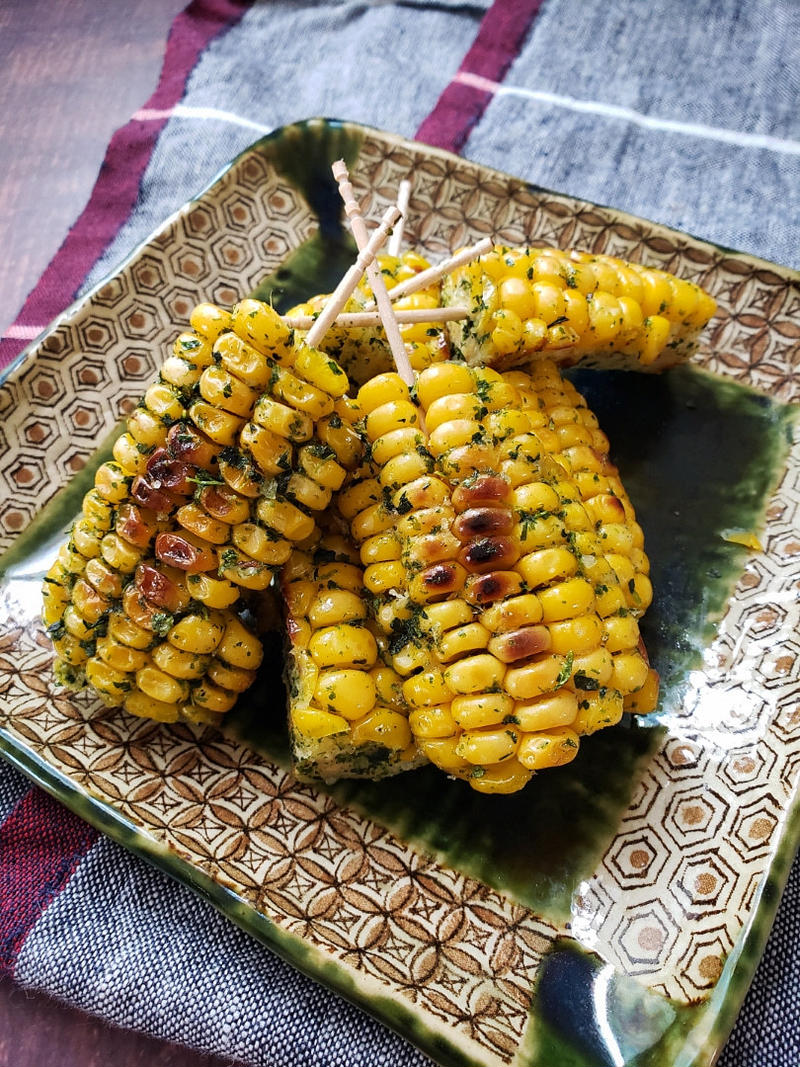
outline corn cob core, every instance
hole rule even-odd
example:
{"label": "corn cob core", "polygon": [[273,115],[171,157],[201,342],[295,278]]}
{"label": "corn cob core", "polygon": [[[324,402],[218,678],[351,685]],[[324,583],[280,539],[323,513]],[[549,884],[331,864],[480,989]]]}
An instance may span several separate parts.
{"label": "corn cob core", "polygon": [[264,591],[293,548],[315,534],[314,514],[325,509],[349,467],[359,462],[362,441],[352,427],[352,405],[346,400],[347,378],[335,362],[323,353],[297,345],[278,315],[267,305],[247,299],[228,312],[205,303],[191,315],[192,332],[183,333],[113,447],[114,461],[101,466],[70,536],[45,580],[43,620],[54,638],[57,676],[73,688],[88,683],[106,702],[161,719],[212,716],[227,711],[251,680],[253,665],[239,668],[213,659],[212,652],[237,617],[230,612],[248,590]]}
{"label": "corn cob core", "polygon": [[[338,360],[353,383],[360,386],[376,375],[393,369],[392,357],[382,327],[342,328],[334,324],[327,332],[321,344],[325,351]],[[423,322],[398,326],[413,369],[419,371],[432,364],[449,358],[449,341],[445,327]],[[401,256],[379,255],[377,260],[388,290],[426,270],[430,265],[424,257],[413,251],[406,251]],[[430,309],[440,307],[440,284],[436,283],[394,302],[393,307],[397,310]],[[365,276],[345,306],[345,311],[360,311],[374,295]],[[328,299],[328,295],[319,295],[289,310],[288,315],[313,315],[321,311]]]}
{"label": "corn cob core", "polygon": [[[480,792],[511,792],[522,787],[534,771],[574,759],[580,736],[619,721],[627,695],[632,709],[650,710],[658,683],[644,656],[637,621],[652,596],[640,530],[616,471],[607,458],[607,441],[582,399],[549,362],[536,365],[532,374],[507,374],[450,363],[431,367],[418,377],[417,400],[425,412],[426,434],[420,433],[417,409],[400,377],[388,373],[363,386],[359,393],[382,496],[354,515],[351,528],[365,565],[364,584],[381,598],[376,617],[391,639],[394,669],[404,678],[403,693],[412,710],[408,720],[421,751],[446,772],[466,778]],[[350,510],[358,494],[354,489],[343,503]]]}
{"label": "corn cob core", "polygon": [[297,776],[333,780],[344,777],[383,777],[412,768],[422,762],[408,726],[408,711],[401,693],[401,679],[383,660],[385,642],[371,619],[363,585],[363,569],[350,542],[324,535],[317,547],[309,551],[295,551],[282,571],[281,584],[285,607],[289,645],[286,669],[293,764]]}
{"label": "corn cob core", "polygon": [[609,256],[549,248],[512,248],[501,246],[449,275],[442,285],[442,304],[468,306],[472,314],[465,320],[447,324],[452,345],[470,365],[482,364],[502,369],[529,364],[533,358],[550,358],[561,364],[659,371],[685,360],[696,350],[699,335],[717,308],[712,297],[696,285],[667,273]]}

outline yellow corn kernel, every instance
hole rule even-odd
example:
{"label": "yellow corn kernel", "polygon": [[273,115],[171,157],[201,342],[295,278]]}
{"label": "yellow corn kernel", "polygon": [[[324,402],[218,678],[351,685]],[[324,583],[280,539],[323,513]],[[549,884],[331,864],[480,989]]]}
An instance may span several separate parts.
{"label": "yellow corn kernel", "polygon": [[142,650],[149,648],[153,640],[153,634],[135,623],[124,614],[114,611],[108,617],[108,635],[111,639],[135,649]]}
{"label": "yellow corn kernel", "polygon": [[254,422],[247,422],[240,433],[240,445],[251,454],[261,473],[272,476],[277,476],[291,468],[293,457],[293,447],[282,437]]}
{"label": "yellow corn kernel", "polygon": [[441,662],[447,662],[456,657],[467,653],[485,650],[490,641],[490,632],[480,623],[474,622],[449,631],[442,636],[437,645],[437,655]]}
{"label": "yellow corn kernel", "polygon": [[430,707],[418,708],[410,713],[408,721],[411,731],[415,737],[428,739],[452,737],[457,731],[457,727],[449,706],[445,704]]}
{"label": "yellow corn kernel", "polygon": [[368,672],[375,686],[376,700],[385,705],[391,706],[397,709],[401,709],[405,706],[402,694],[402,679],[399,674],[392,669],[379,662]]}
{"label": "yellow corn kernel", "polygon": [[395,669],[401,676],[406,676],[420,670],[426,670],[431,664],[430,652],[411,643],[407,644],[392,656],[392,662]]}
{"label": "yellow corn kernel", "polygon": [[542,619],[542,608],[536,593],[527,593],[501,601],[484,610],[481,616],[481,622],[491,633],[500,634],[526,626],[540,623]]}
{"label": "yellow corn kernel", "polygon": [[361,597],[349,590],[323,588],[309,605],[308,614],[309,620],[313,628],[317,629],[345,622],[351,622],[365,619],[367,614],[366,607]]}
{"label": "yellow corn kernel", "polygon": [[204,679],[192,687],[191,698],[193,704],[212,712],[219,714],[227,712],[233,708],[237,699],[237,693],[229,691],[213,684],[208,679]]}
{"label": "yellow corn kernel", "polygon": [[446,685],[456,694],[468,694],[482,692],[502,684],[506,670],[505,665],[489,654],[481,654],[470,656],[451,665],[443,671]]}
{"label": "yellow corn kernel", "polygon": [[46,579],[43,588],[43,603],[42,620],[45,627],[53,626],[61,620],[66,608],[70,605],[70,590],[51,579]]}
{"label": "yellow corn kernel", "polygon": [[246,691],[255,681],[256,675],[255,670],[246,670],[239,668],[234,668],[216,659],[211,662],[208,671],[208,678],[219,688],[238,694]]}
{"label": "yellow corn kernel", "polygon": [[417,746],[420,752],[430,760],[437,767],[449,774],[456,774],[464,778],[473,770],[472,765],[457,753],[458,736],[431,738],[417,737]]}
{"label": "yellow corn kernel", "polygon": [[171,628],[167,636],[168,642],[181,651],[190,652],[200,655],[215,652],[218,648],[223,639],[223,635],[227,636],[227,630],[219,612],[209,612],[207,617],[191,614],[185,616]]}
{"label": "yellow corn kernel", "polygon": [[[565,527],[559,516],[535,513],[530,517],[523,516],[522,520],[515,528],[515,534],[524,553],[531,553],[546,548],[563,545],[565,538]],[[527,566],[533,567],[536,562],[532,560]],[[568,549],[559,548],[560,553]]]}
{"label": "yellow corn kernel", "polygon": [[649,678],[649,665],[640,652],[637,650],[628,652],[619,652],[613,656],[613,672],[609,684],[623,694],[634,692],[643,687]]}
{"label": "yellow corn kernel", "polygon": [[261,498],[256,506],[256,512],[259,519],[265,526],[279,534],[284,538],[296,542],[302,541],[311,536],[314,530],[314,520],[301,511],[290,502],[267,498]]}
{"label": "yellow corn kernel", "polygon": [[87,662],[88,658],[88,652],[83,648],[80,640],[67,632],[62,637],[53,639],[53,645],[59,659],[68,664],[74,666],[78,666]]}
{"label": "yellow corn kernel", "polygon": [[159,670],[177,679],[192,680],[202,677],[206,671],[210,662],[210,656],[180,650],[166,641],[156,646],[152,652],[152,659]]}
{"label": "yellow corn kernel", "polygon": [[85,572],[87,564],[86,558],[81,555],[70,542],[62,545],[57,556],[57,562],[59,566],[63,571],[65,575],[73,576],[77,576]]}
{"label": "yellow corn kernel", "polygon": [[349,732],[350,726],[347,719],[339,715],[309,707],[290,707],[290,719],[291,727],[301,735],[313,739],[318,739],[340,733]]}
{"label": "yellow corn kernel", "polygon": [[191,405],[188,413],[191,420],[204,434],[217,444],[233,448],[238,442],[238,436],[244,424],[243,419],[203,400],[196,400]]}
{"label": "yellow corn kernel", "polygon": [[249,418],[259,394],[257,390],[249,386],[227,371],[223,366],[211,365],[204,370],[199,382],[199,391],[204,400],[214,407],[243,418]]}
{"label": "yellow corn kernel", "polygon": [[110,602],[99,593],[83,578],[78,578],[72,589],[72,603],[80,616],[87,624],[96,624],[110,608]]}
{"label": "yellow corn kernel", "polygon": [[432,468],[431,460],[427,455],[416,452],[410,452],[403,455],[395,456],[387,462],[381,471],[380,478],[381,484],[390,489],[397,489],[416,479],[429,473]]}
{"label": "yellow corn kernel", "polygon": [[313,634],[309,643],[309,651],[316,665],[321,668],[330,667],[372,667],[377,657],[377,647],[374,638],[370,632],[362,627],[344,624],[319,629]]}
{"label": "yellow corn kernel", "polygon": [[398,429],[417,426],[419,421],[417,407],[409,400],[394,400],[380,406],[371,411],[366,420],[366,431],[370,441],[375,441],[385,434]]}
{"label": "yellow corn kernel", "polygon": [[545,623],[556,622],[585,614],[593,610],[595,597],[592,585],[583,578],[573,578],[539,591],[538,595],[543,613],[543,619]]}
{"label": "yellow corn kernel", "polygon": [[275,309],[267,303],[248,298],[239,302],[232,310],[231,325],[236,334],[263,354],[277,359],[282,362],[291,362],[294,357],[292,342],[292,333]]}
{"label": "yellow corn kernel", "polygon": [[234,527],[232,531],[232,542],[242,552],[254,559],[270,566],[279,566],[287,560],[291,552],[291,544],[283,540],[276,540],[262,527],[254,523],[243,523]]}
{"label": "yellow corn kernel", "polygon": [[160,379],[179,390],[190,391],[196,384],[200,377],[203,367],[181,355],[173,354],[162,363],[160,370]]}
{"label": "yellow corn kernel", "polygon": [[95,529],[106,532],[112,528],[115,513],[112,505],[95,488],[87,492],[83,498],[82,505],[82,514],[85,520],[91,524]]}
{"label": "yellow corn kernel", "polygon": [[440,670],[425,670],[404,680],[402,686],[403,696],[408,705],[413,708],[419,708],[448,703],[452,699],[453,693]]}
{"label": "yellow corn kernel", "polygon": [[320,485],[311,478],[301,473],[294,473],[290,478],[285,490],[286,495],[299,504],[313,511],[324,511],[331,501],[332,491]]}
{"label": "yellow corn kernel", "polygon": [[630,615],[614,616],[603,619],[604,644],[609,653],[614,653],[636,648],[640,639],[639,625],[635,617]]}
{"label": "yellow corn kernel", "polygon": [[652,584],[648,576],[643,574],[636,574],[633,580],[633,589],[629,588],[626,597],[629,607],[635,614],[640,615],[649,607],[652,601],[653,593]]}
{"label": "yellow corn kernel", "polygon": [[529,734],[523,737],[517,753],[518,760],[526,767],[534,771],[563,765],[572,761],[577,754],[579,746],[579,736],[573,729],[563,726],[541,733]]}
{"label": "yellow corn kernel", "polygon": [[100,545],[104,532],[95,528],[84,518],[80,518],[73,525],[71,536],[72,542],[76,549],[88,560],[97,557],[100,552]]}
{"label": "yellow corn kernel", "polygon": [[216,339],[223,330],[230,328],[231,324],[231,314],[209,302],[203,302],[196,306],[190,314],[190,323],[193,329],[204,338],[212,342]]}
{"label": "yellow corn kernel", "polygon": [[641,688],[634,692],[624,694],[623,705],[625,711],[637,714],[645,714],[655,711],[658,705],[660,680],[657,672],[651,668],[648,672],[647,679]]}
{"label": "yellow corn kernel", "polygon": [[472,764],[481,765],[498,763],[515,755],[521,736],[519,731],[510,725],[502,728],[487,728],[476,730],[464,730],[456,747],[457,754]]}
{"label": "yellow corn kernel", "polygon": [[215,578],[203,573],[187,575],[186,584],[192,598],[214,609],[224,609],[230,607],[239,599],[240,593],[238,588],[231,582]]}
{"label": "yellow corn kernel", "polygon": [[139,689],[152,699],[171,704],[175,704],[188,699],[189,693],[189,685],[185,680],[175,678],[154,666],[147,665],[136,671],[136,683]]}
{"label": "yellow corn kernel", "polygon": [[135,716],[147,718],[166,723],[176,722],[180,717],[180,709],[178,705],[164,702],[149,696],[145,692],[135,690],[126,695],[123,704],[124,710]]}
{"label": "yellow corn kernel", "polygon": [[308,415],[313,419],[317,420],[330,414],[333,410],[333,400],[329,394],[289,372],[275,366],[273,372],[270,383],[270,390],[271,394],[295,409]]}
{"label": "yellow corn kernel", "polygon": [[96,472],[94,483],[97,494],[106,501],[112,504],[121,502],[128,498],[131,479],[119,464],[110,461],[101,465]]}
{"label": "yellow corn kernel", "polygon": [[669,320],[658,314],[651,314],[643,322],[643,338],[641,342],[639,360],[645,366],[654,362],[661,353],[669,340],[671,329]]}
{"label": "yellow corn kernel", "polygon": [[118,437],[113,446],[112,453],[115,461],[129,474],[143,474],[146,469],[149,456],[155,447],[143,446],[139,447],[137,442],[129,433],[125,432]]}
{"label": "yellow corn kernel", "polygon": [[317,682],[314,699],[319,704],[351,721],[360,719],[374,708],[377,698],[376,683],[371,675],[362,670],[350,669],[329,669],[320,671]]}
{"label": "yellow corn kernel", "polygon": [[297,352],[294,368],[297,374],[332,397],[340,397],[345,395],[349,386],[347,377],[338,363],[327,354],[317,349],[306,346],[302,346]]}
{"label": "yellow corn kernel", "polygon": [[106,636],[97,640],[96,647],[96,655],[109,666],[121,672],[130,672],[137,671],[148,663],[148,653],[132,648],[115,640],[111,636]]}
{"label": "yellow corn kernel", "polygon": [[360,547],[360,558],[365,567],[373,564],[400,559],[400,546],[392,530],[368,538]]}
{"label": "yellow corn kernel", "polygon": [[196,368],[202,368],[208,365],[213,361],[212,352],[212,345],[207,338],[201,337],[194,333],[186,331],[180,334],[173,343],[172,350],[173,356],[180,358]]}
{"label": "yellow corn kernel", "polygon": [[299,465],[309,478],[325,489],[335,491],[340,489],[346,475],[345,469],[329,456],[321,453],[318,445],[305,445],[299,450],[298,457]]}
{"label": "yellow corn kernel", "polygon": [[454,722],[463,729],[472,730],[500,724],[513,715],[514,702],[507,694],[483,692],[467,696],[457,696],[451,701],[450,710]]}
{"label": "yellow corn kernel", "polygon": [[[528,586],[538,590],[540,618],[544,618],[544,606],[541,598],[542,594],[549,591],[540,587],[550,586],[552,582],[570,578],[578,571],[578,560],[571,550],[561,547],[551,547],[528,553],[518,561],[517,568]],[[523,541],[523,548],[527,544]]]}
{"label": "yellow corn kernel", "polygon": [[314,423],[310,416],[287,405],[279,402],[263,394],[255,405],[252,416],[252,421],[279,437],[286,439],[294,443],[303,443],[313,437]]}
{"label": "yellow corn kernel", "polygon": [[167,429],[160,417],[151,412],[140,403],[128,417],[127,422],[128,433],[142,449],[152,449],[163,444],[166,439]]}
{"label": "yellow corn kernel", "polygon": [[189,502],[178,509],[175,516],[175,520],[179,526],[203,540],[216,544],[223,544],[228,540],[230,533],[228,525],[210,516],[204,509],[194,502]]}
{"label": "yellow corn kernel", "polygon": [[579,655],[589,652],[599,647],[603,634],[602,623],[595,613],[572,617],[558,622],[551,622],[547,624],[551,641],[550,651],[566,655],[570,652]]}
{"label": "yellow corn kernel", "polygon": [[378,706],[352,725],[351,736],[354,743],[358,745],[373,743],[381,745],[394,751],[403,751],[412,743],[412,736],[407,718],[393,709]]}
{"label": "yellow corn kernel", "polygon": [[[227,545],[219,553],[218,576],[242,588],[258,591],[262,591],[268,587],[272,580],[274,572],[272,565],[253,558],[235,547]],[[287,546],[286,559],[291,551],[290,546]]]}
{"label": "yellow corn kernel", "polygon": [[441,397],[457,395],[469,395],[473,393],[475,388],[475,380],[471,371],[465,364],[445,363],[429,367],[419,375],[417,383],[417,396],[422,406],[427,413],[435,402]]}
{"label": "yellow corn kernel", "polygon": [[504,680],[504,689],[514,700],[527,701],[553,691],[563,685],[566,680],[564,676],[568,673],[569,663],[564,656],[549,653],[540,656],[519,667],[511,667],[507,670]]}
{"label": "yellow corn kernel", "polygon": [[353,592],[358,592],[363,588],[362,573],[357,565],[334,561],[317,566],[317,577],[320,583],[333,585],[340,589],[347,589]]}
{"label": "yellow corn kernel", "polygon": [[387,592],[392,589],[402,589],[406,579],[406,570],[402,563],[398,560],[378,563],[366,567],[363,577],[363,584],[370,593],[377,596]]}
{"label": "yellow corn kernel", "polygon": [[573,724],[573,728],[579,736],[591,734],[608,726],[616,725],[621,718],[623,711],[623,695],[613,689],[603,688],[596,692],[590,692],[582,693],[579,702],[579,711]]}
{"label": "yellow corn kernel", "polygon": [[64,627],[69,634],[81,641],[91,640],[93,637],[93,624],[86,622],[71,604],[68,604],[61,615],[56,621],[62,621]]}
{"label": "yellow corn kernel", "polygon": [[135,676],[130,673],[122,672],[111,667],[98,657],[92,657],[86,664],[86,681],[108,706],[121,706],[127,693],[133,688]]}
{"label": "yellow corn kernel", "polygon": [[510,794],[518,791],[524,787],[530,779],[532,772],[523,766],[517,758],[510,758],[504,762],[474,769],[469,778],[469,783],[472,788],[480,793],[497,795]]}
{"label": "yellow corn kernel", "polygon": [[532,733],[572,724],[578,714],[578,699],[575,693],[568,689],[564,688],[533,700],[514,703],[513,715],[523,733]]}
{"label": "yellow corn kernel", "polygon": [[217,339],[214,345],[213,352],[223,368],[253,390],[260,391],[268,385],[270,371],[266,356],[233,332],[226,332]]}

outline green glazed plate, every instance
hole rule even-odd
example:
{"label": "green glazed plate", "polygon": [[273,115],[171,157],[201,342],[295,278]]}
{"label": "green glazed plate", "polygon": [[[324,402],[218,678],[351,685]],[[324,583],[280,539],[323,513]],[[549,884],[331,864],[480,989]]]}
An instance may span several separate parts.
{"label": "green glazed plate", "polygon": [[[396,1029],[441,1064],[522,1067],[709,1067],[729,1033],[767,936],[799,837],[800,719],[797,664],[800,471],[796,413],[800,389],[800,275],[646,221],[545,190],[442,152],[358,125],[313,119],[278,131],[253,145],[24,353],[0,386],[3,446],[0,519],[0,753],[105,833],[183,881],[275,951]],[[329,164],[345,156],[366,216],[378,219],[407,175],[414,181],[405,240],[434,260],[485,235],[507,244],[541,243],[606,252],[664,268],[707,287],[720,305],[693,364],[658,376],[583,371],[574,377],[598,415],[645,530],[657,597],[642,629],[665,686],[660,712],[588,738],[574,764],[540,775],[515,797],[483,797],[427,768],[379,785],[349,783],[327,790],[297,783],[288,772],[278,647],[272,649],[258,681],[223,730],[144,722],[58,690],[51,677],[51,649],[38,620],[41,581],[120,418],[132,409],[197,301],[230,304],[247,291],[270,297],[280,309],[333,285],[353,258]],[[759,537],[757,552],[736,543],[742,531]]]}

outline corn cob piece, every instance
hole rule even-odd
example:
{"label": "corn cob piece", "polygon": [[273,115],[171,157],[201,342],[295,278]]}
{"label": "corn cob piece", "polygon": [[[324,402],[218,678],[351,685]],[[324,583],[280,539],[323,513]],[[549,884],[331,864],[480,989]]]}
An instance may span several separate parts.
{"label": "corn cob piece", "polygon": [[[128,710],[174,720],[178,704],[188,708],[183,717],[229,711],[246,678],[230,670],[253,670],[213,659],[215,636],[222,640],[242,593],[265,590],[293,547],[316,533],[314,514],[324,510],[350,467],[360,462],[361,440],[351,425],[354,416],[346,399],[347,379],[336,363],[324,354],[298,344],[270,307],[248,299],[228,313],[207,303],[196,308],[190,319],[195,332],[183,334],[114,446],[114,461],[101,466],[79,517],[45,581],[43,619],[55,641],[57,677],[74,688],[87,683],[107,702],[119,703],[123,692]],[[134,695],[141,691],[157,704]]]}
{"label": "corn cob piece", "polygon": [[[362,385],[376,375],[394,369],[384,330],[379,327],[341,328],[334,323],[325,336],[320,346],[341,364],[351,382]],[[449,358],[448,336],[444,327],[424,322],[400,325],[400,333],[405,343],[413,369],[420,371],[431,364]],[[377,259],[389,293],[396,286],[427,269],[430,265],[424,257],[413,251],[406,251],[401,256],[379,255]],[[435,283],[397,301],[393,306],[396,310],[432,309],[440,306],[440,284]],[[357,288],[345,307],[345,311],[360,311],[374,297],[366,277]],[[317,314],[328,300],[327,295],[318,295],[290,310],[288,316]]]}
{"label": "corn cob piece", "polygon": [[443,281],[442,304],[467,305],[473,312],[468,319],[447,324],[452,346],[471,365],[485,364],[501,370],[529,364],[533,359],[547,358],[565,366],[579,363],[590,367],[659,371],[689,358],[696,349],[699,335],[717,308],[712,297],[696,285],[665,272],[609,256],[549,248],[498,248],[453,272]]}
{"label": "corn cob piece", "polygon": [[312,551],[295,551],[283,571],[281,581],[288,635],[286,682],[289,695],[289,726],[294,772],[303,779],[371,778],[375,780],[409,770],[425,761],[415,746],[408,723],[408,710],[400,692],[401,679],[385,662],[385,640],[370,618],[362,581],[363,569],[352,546],[345,538],[325,536]]}
{"label": "corn cob piece", "polygon": [[[512,792],[522,787],[534,771],[570,761],[577,752],[580,736],[619,721],[627,698],[630,710],[652,710],[658,678],[649,668],[638,631],[638,619],[652,598],[640,528],[607,452],[607,442],[582,399],[549,362],[503,377],[494,371],[450,363],[430,367],[418,377],[417,399],[425,414],[426,434],[420,431],[417,409],[399,375],[384,374],[359,391],[379,484],[361,490],[363,506],[350,525],[365,565],[364,584],[379,597],[377,619],[391,640],[393,668],[404,678],[402,692],[412,710],[408,720],[420,750],[436,765],[482,792]],[[357,490],[344,504],[355,506]]]}

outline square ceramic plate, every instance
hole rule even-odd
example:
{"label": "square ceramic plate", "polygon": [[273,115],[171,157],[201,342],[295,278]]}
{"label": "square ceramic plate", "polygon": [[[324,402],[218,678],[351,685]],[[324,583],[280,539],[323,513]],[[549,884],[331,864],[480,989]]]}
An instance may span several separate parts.
{"label": "square ceramic plate", "polygon": [[[440,1063],[487,1065],[600,1064],[710,1065],[729,1031],[764,943],[798,838],[797,784],[800,761],[797,659],[800,478],[795,433],[800,295],[799,275],[627,215],[540,189],[453,156],[367,128],[317,119],[275,132],[238,157],[208,189],[164,224],[123,266],[55,322],[10,371],[2,386],[2,585],[0,589],[0,752],[100,829],[202,893],[230,917],[296,965],[394,1027]],[[554,244],[607,252],[665,268],[706,286],[720,303],[693,368],[654,376],[586,373],[579,378],[598,413],[646,531],[657,591],[646,640],[665,681],[661,712],[593,736],[571,766],[544,773],[515,798],[483,797],[426,769],[409,780],[324,790],[296,783],[287,770],[275,656],[225,731],[142,722],[57,690],[50,675],[51,649],[38,621],[40,580],[85,490],[103,441],[137,400],[196,302],[207,298],[227,306],[248,290],[271,294],[280,306],[331,287],[350,257],[329,163],[345,155],[367,217],[378,218],[409,172],[414,182],[406,239],[433,259],[489,233],[497,242]],[[764,551],[749,552],[730,541],[732,528],[758,533]]]}

